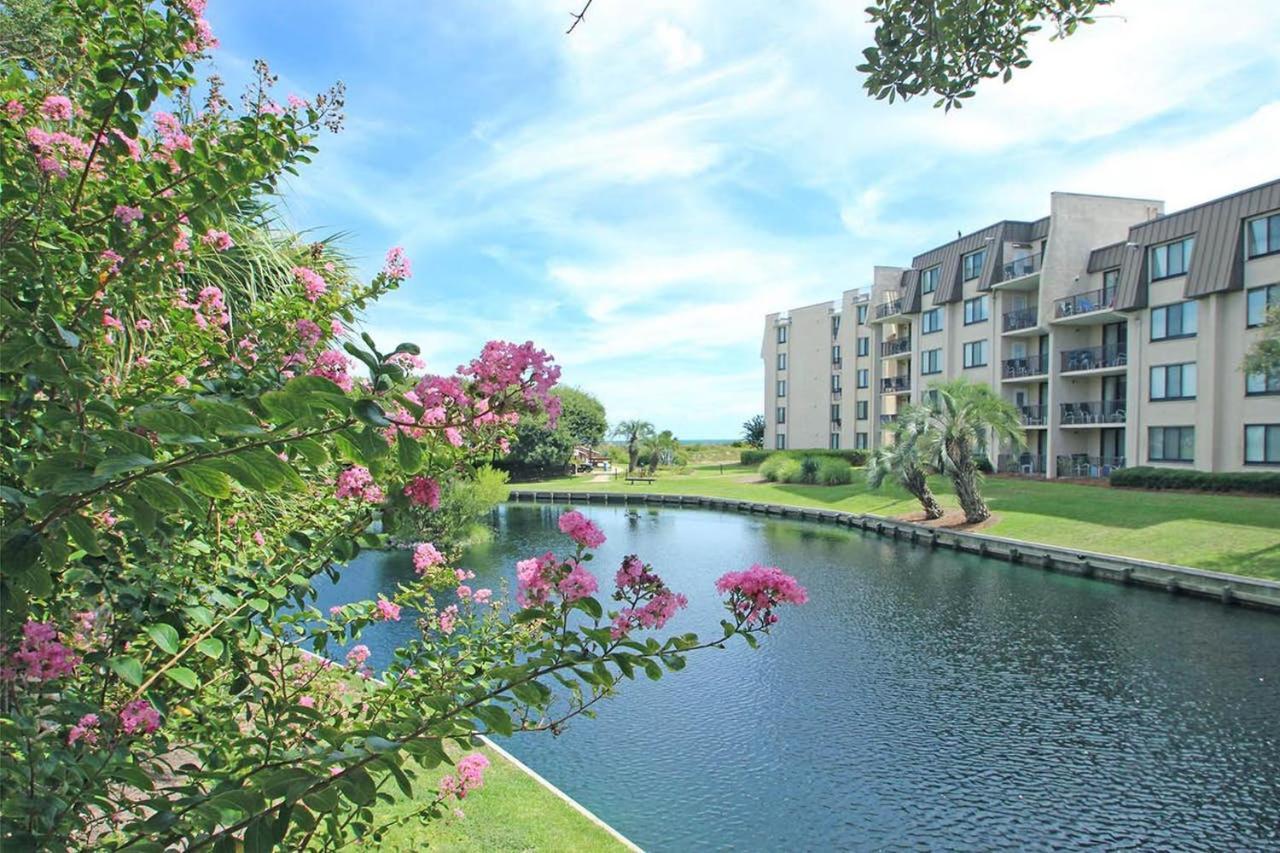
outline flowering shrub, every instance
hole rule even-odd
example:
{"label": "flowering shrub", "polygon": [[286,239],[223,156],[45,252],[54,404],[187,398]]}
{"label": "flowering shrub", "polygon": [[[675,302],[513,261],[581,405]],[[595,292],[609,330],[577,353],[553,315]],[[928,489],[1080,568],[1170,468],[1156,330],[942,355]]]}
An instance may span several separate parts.
{"label": "flowering shrub", "polygon": [[[520,562],[516,609],[452,564],[453,555],[424,541],[412,550],[418,577],[379,599],[318,611],[312,583],[386,540],[370,530],[401,512],[438,509],[442,487],[473,474],[477,461],[503,453],[522,417],[556,417],[558,366],[537,346],[494,341],[452,375],[425,373],[412,343],[387,352],[348,333],[363,308],[412,274],[404,250],[392,248],[380,273],[362,283],[334,247],[271,236],[259,211],[281,177],[308,162],[318,132],[340,127],[342,90],[278,101],[265,63],[237,113],[214,80],[196,80],[198,63],[217,43],[200,0],[57,0],[49,18],[68,41],[48,58],[0,57],[0,150],[5,186],[0,202],[0,381],[4,414],[0,459],[0,608],[0,847],[9,848],[264,849],[336,848],[381,834],[373,806],[397,786],[428,820],[481,784],[485,760],[466,756],[449,772],[446,745],[467,749],[478,734],[557,729],[641,671],[652,678],[683,667],[686,654],[742,634],[750,643],[774,621],[778,605],[804,601],[804,591],[778,570],[755,569],[720,579],[729,614],[714,640],[641,635],[666,626],[686,602],[635,556],[622,561],[607,613],[589,564],[604,535],[578,512],[560,519],[575,550]],[[390,661],[374,661],[360,634],[370,623],[411,620],[416,630]],[[279,257],[267,268],[245,253],[266,242]]]}

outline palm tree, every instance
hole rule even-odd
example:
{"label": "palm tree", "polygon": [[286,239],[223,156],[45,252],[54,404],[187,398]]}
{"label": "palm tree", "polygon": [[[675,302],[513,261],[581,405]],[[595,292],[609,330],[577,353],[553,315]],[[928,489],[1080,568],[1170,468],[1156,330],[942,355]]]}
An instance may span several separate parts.
{"label": "palm tree", "polygon": [[866,473],[868,486],[872,489],[879,489],[886,480],[893,479],[920,502],[927,520],[942,518],[943,511],[928,485],[925,465],[921,457],[921,440],[928,428],[928,413],[924,408],[908,407],[901,411],[892,429],[894,440],[892,444],[877,448],[868,459]]}
{"label": "palm tree", "polygon": [[927,427],[923,435],[923,448],[929,464],[950,478],[968,523],[978,523],[991,516],[979,489],[981,474],[978,468],[978,459],[987,457],[988,435],[993,434],[997,442],[1006,441],[1018,450],[1025,445],[1023,429],[1017,409],[985,385],[962,379],[936,385],[931,400],[926,407]]}
{"label": "palm tree", "polygon": [[647,471],[651,475],[656,471],[659,465],[670,465],[674,463],[679,442],[670,430],[665,430],[661,433],[649,436],[641,445],[641,449],[647,458]]}
{"label": "palm tree", "polygon": [[650,422],[636,419],[623,421],[616,424],[612,434],[626,440],[628,453],[628,474],[636,469],[639,451],[639,442],[654,435],[654,427]]}

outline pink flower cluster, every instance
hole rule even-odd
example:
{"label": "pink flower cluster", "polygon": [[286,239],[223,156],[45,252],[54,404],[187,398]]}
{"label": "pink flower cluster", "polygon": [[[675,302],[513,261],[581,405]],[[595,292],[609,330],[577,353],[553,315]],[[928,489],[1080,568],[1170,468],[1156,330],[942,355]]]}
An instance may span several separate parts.
{"label": "pink flower cluster", "polygon": [[40,128],[32,127],[27,130],[26,137],[36,157],[38,167],[46,174],[60,178],[68,175],[68,170],[79,171],[83,170],[89,158],[90,145],[82,140],[65,132],[50,133]]}
{"label": "pink flower cluster", "polygon": [[68,97],[60,95],[50,95],[45,98],[41,106],[41,113],[48,119],[54,121],[70,121],[74,114],[73,104]]}
{"label": "pink flower cluster", "polygon": [[358,669],[363,667],[369,658],[371,653],[368,647],[362,644],[358,644],[350,649],[345,657],[348,664]]}
{"label": "pink flower cluster", "polygon": [[224,293],[216,286],[210,285],[201,289],[195,302],[188,301],[186,289],[179,289],[176,301],[177,306],[192,310],[197,327],[203,330],[209,327],[211,320],[217,329],[230,325],[231,318],[225,302]]}
{"label": "pink flower cluster", "polygon": [[570,560],[568,564],[571,568],[569,572],[557,583],[557,588],[566,603],[571,603],[590,596],[598,590],[598,583],[596,578],[577,561]]}
{"label": "pink flower cluster", "polygon": [[516,563],[517,583],[517,602],[523,607],[542,606],[547,602],[557,580],[558,563],[553,553],[549,551],[539,557],[531,557]]}
{"label": "pink flower cluster", "polygon": [[457,621],[459,617],[459,608],[455,605],[449,605],[440,611],[438,615],[438,619],[440,631],[446,635],[451,635],[456,628]]}
{"label": "pink flower cluster", "polygon": [[73,746],[82,739],[86,745],[95,745],[98,740],[98,731],[100,720],[97,714],[90,713],[82,716],[77,723],[68,730],[67,741],[68,746]]}
{"label": "pink flower cluster", "polygon": [[113,214],[123,225],[128,226],[132,223],[143,218],[143,210],[139,207],[120,204],[115,206]]}
{"label": "pink flower cluster", "polygon": [[297,266],[292,269],[293,276],[304,288],[306,298],[313,303],[317,301],[321,295],[327,292],[327,284],[321,275],[308,267]]}
{"label": "pink flower cluster", "polygon": [[42,682],[70,675],[80,662],[80,655],[62,643],[58,632],[52,624],[28,620],[23,627],[21,643],[0,669],[0,679],[9,680],[20,677],[26,680]]}
{"label": "pink flower cluster", "polygon": [[444,564],[445,558],[436,548],[433,544],[424,542],[417,545],[414,550],[413,559],[415,570],[418,574],[425,574],[430,568]]}
{"label": "pink flower cluster", "polygon": [[376,604],[379,619],[382,621],[400,621],[401,607],[394,603],[385,599],[379,599]]}
{"label": "pink flower cluster", "polygon": [[370,503],[380,503],[383,499],[383,494],[380,488],[373,483],[373,479],[368,469],[362,466],[353,466],[343,470],[338,476],[335,496],[339,499],[353,499]]}
{"label": "pink flower cluster", "polygon": [[614,617],[610,635],[615,639],[620,639],[636,629],[661,629],[681,609],[687,606],[687,599],[684,595],[674,593],[666,586],[665,582],[635,555],[628,555],[623,561],[615,579],[617,590],[614,596],[617,600],[630,602],[631,606],[625,607]]}
{"label": "pink flower cluster", "polygon": [[215,251],[224,252],[234,247],[234,242],[229,233],[211,228],[201,237],[201,241],[204,245],[212,247]]}
{"label": "pink flower cluster", "polygon": [[446,775],[440,781],[439,789],[442,796],[453,796],[460,800],[465,798],[468,793],[482,786],[483,782],[483,773],[489,766],[489,761],[483,754],[474,753],[461,758],[456,765],[456,775]]}
{"label": "pink flower cluster", "polygon": [[195,36],[183,44],[183,50],[189,54],[195,54],[220,47],[220,41],[214,34],[208,21],[202,17],[195,20]]}
{"label": "pink flower cluster", "polygon": [[458,370],[460,374],[471,379],[485,397],[493,396],[512,386],[523,386],[524,401],[538,406],[547,412],[553,427],[559,414],[559,399],[551,395],[550,391],[560,377],[560,368],[552,364],[553,359],[545,350],[537,349],[533,343],[516,344],[500,341],[490,341],[484,347],[480,356]]}
{"label": "pink flower cluster", "polygon": [[438,510],[440,505],[441,488],[439,482],[434,479],[423,476],[416,476],[403,488],[403,494],[408,497],[412,504],[418,506],[426,506],[433,510]]}
{"label": "pink flower cluster", "polygon": [[727,573],[718,579],[715,586],[718,592],[729,595],[728,606],[735,616],[750,626],[768,626],[777,622],[777,617],[772,610],[782,603],[803,604],[808,600],[807,591],[792,577],[776,567],[754,564],[748,570]]}
{"label": "pink flower cluster", "polygon": [[322,377],[334,382],[345,392],[351,392],[354,387],[354,379],[348,373],[352,362],[340,352],[328,350],[318,355],[308,374]]}
{"label": "pink flower cluster", "polygon": [[323,337],[323,332],[320,326],[307,318],[303,318],[296,321],[295,326],[295,330],[304,347],[311,348],[318,344]]}
{"label": "pink flower cluster", "polygon": [[404,249],[400,247],[394,247],[387,252],[383,272],[389,277],[400,279],[407,279],[411,277],[412,273],[410,261],[405,254]]}
{"label": "pink flower cluster", "polygon": [[154,708],[148,700],[138,699],[127,704],[120,713],[120,718],[123,731],[127,734],[134,734],[140,731],[145,734],[150,734],[159,728],[161,720],[158,710]]}
{"label": "pink flower cluster", "polygon": [[604,535],[595,524],[576,511],[570,511],[561,515],[558,521],[559,529],[580,545],[586,548],[599,548],[606,540]]}
{"label": "pink flower cluster", "polygon": [[26,114],[26,109],[18,100],[12,99],[5,104],[4,109],[7,117],[13,121],[17,121],[23,118]]}

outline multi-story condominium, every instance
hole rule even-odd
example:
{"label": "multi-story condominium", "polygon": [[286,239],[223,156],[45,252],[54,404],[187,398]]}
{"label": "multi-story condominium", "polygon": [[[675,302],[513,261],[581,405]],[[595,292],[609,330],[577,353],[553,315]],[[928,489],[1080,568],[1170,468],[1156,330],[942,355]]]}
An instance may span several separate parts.
{"label": "multi-story condominium", "polygon": [[892,439],[888,429],[903,405],[921,402],[933,382],[962,378],[989,384],[1018,408],[1025,428],[1025,448],[992,447],[992,461],[1001,471],[1032,476],[1078,478],[1103,477],[1123,465],[1188,466],[1215,472],[1280,464],[1280,375],[1246,375],[1240,367],[1269,306],[1280,304],[1280,180],[1167,215],[1161,201],[1052,192],[1047,217],[1034,221],[1001,221],[916,256],[909,267],[875,267],[870,288],[846,291],[840,303],[827,302],[766,316],[764,335],[766,446],[777,448],[872,448]]}

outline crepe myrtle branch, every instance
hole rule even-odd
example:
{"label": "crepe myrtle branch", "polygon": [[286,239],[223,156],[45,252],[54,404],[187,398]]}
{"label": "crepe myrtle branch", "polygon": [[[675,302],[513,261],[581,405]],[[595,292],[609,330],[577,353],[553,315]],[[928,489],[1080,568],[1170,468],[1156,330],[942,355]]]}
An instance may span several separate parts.
{"label": "crepe myrtle branch", "polygon": [[582,21],[591,5],[593,0],[586,0],[585,4],[582,8],[580,12],[574,13],[570,13],[574,21],[566,31],[566,35],[571,34],[574,30]]}

